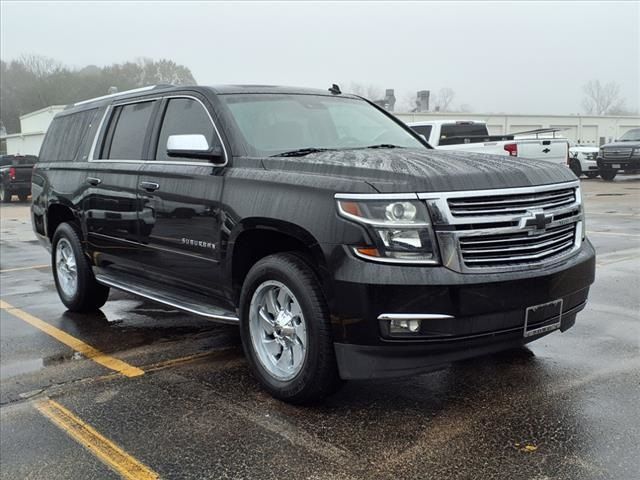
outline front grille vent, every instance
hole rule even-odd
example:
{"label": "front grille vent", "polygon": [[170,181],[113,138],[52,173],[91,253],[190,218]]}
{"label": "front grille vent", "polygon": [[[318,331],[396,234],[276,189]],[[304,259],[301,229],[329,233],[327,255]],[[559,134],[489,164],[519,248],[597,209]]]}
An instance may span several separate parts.
{"label": "front grille vent", "polygon": [[608,160],[625,159],[629,158],[631,156],[632,148],[605,148],[603,151],[603,157]]}
{"label": "front grille vent", "polygon": [[460,250],[464,264],[469,268],[505,266],[536,263],[545,261],[561,255],[571,250],[575,244],[576,224],[572,223],[549,229],[540,234],[532,235],[527,232],[493,235],[464,236],[459,239]]}
{"label": "front grille vent", "polygon": [[560,190],[514,195],[504,195],[458,198],[449,198],[448,203],[451,214],[455,217],[464,217],[523,214],[530,210],[551,210],[576,203],[575,188],[569,188]]}

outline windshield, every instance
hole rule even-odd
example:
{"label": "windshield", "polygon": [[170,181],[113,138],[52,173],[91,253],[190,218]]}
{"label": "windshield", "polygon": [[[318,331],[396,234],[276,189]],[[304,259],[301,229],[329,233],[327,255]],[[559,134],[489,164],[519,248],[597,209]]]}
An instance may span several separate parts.
{"label": "windshield", "polygon": [[388,147],[425,148],[417,139],[391,119],[366,102],[358,99],[317,95],[271,94],[237,94],[221,96],[229,108],[237,126],[249,147],[259,156],[271,156],[304,149],[352,149],[376,146]]}
{"label": "windshield", "polygon": [[620,137],[619,141],[640,141],[640,128],[636,128],[628,131],[625,134]]}

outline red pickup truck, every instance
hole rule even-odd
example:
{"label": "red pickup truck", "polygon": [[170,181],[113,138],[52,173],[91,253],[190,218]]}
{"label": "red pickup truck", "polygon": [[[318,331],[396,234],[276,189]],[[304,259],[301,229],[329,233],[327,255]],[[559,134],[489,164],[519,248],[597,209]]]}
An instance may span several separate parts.
{"label": "red pickup truck", "polygon": [[31,181],[33,168],[36,163],[38,158],[33,155],[27,155],[23,156],[17,155],[4,155],[0,157],[0,202],[7,203],[12,200],[13,195],[17,195],[20,201],[26,201],[31,193]]}

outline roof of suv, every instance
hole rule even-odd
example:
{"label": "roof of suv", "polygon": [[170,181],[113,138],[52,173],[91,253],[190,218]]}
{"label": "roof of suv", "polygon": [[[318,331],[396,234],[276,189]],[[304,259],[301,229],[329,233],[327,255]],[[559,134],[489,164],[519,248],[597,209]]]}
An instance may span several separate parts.
{"label": "roof of suv", "polygon": [[[184,86],[162,85],[152,85],[89,99],[77,102],[66,107],[66,110],[74,109],[82,110],[89,107],[96,107],[115,100],[124,100],[154,93],[169,93],[173,91],[185,89],[199,91],[207,90],[217,95],[236,94],[278,94],[307,95],[319,95],[334,96],[327,90],[295,87],[264,85],[227,85],[205,86]],[[354,99],[355,95],[343,95]]]}

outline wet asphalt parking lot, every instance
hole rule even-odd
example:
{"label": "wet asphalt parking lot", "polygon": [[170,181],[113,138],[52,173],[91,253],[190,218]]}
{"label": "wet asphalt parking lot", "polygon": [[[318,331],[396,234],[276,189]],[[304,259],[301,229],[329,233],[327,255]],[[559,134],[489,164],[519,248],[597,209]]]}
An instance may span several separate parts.
{"label": "wet asphalt parking lot", "polygon": [[115,291],[99,315],[67,314],[55,291],[48,254],[36,241],[31,230],[28,205],[16,203],[1,206],[0,280],[1,284],[0,359],[1,372],[0,441],[1,478],[10,479],[208,478],[295,479],[639,479],[640,467],[640,177],[618,176],[614,183],[583,179],[589,236],[598,251],[596,279],[587,308],[578,317],[575,327],[564,333],[555,332],[524,349],[453,364],[445,370],[410,378],[350,383],[320,406],[294,407],[269,398],[250,375],[239,347],[237,328],[218,324]]}

